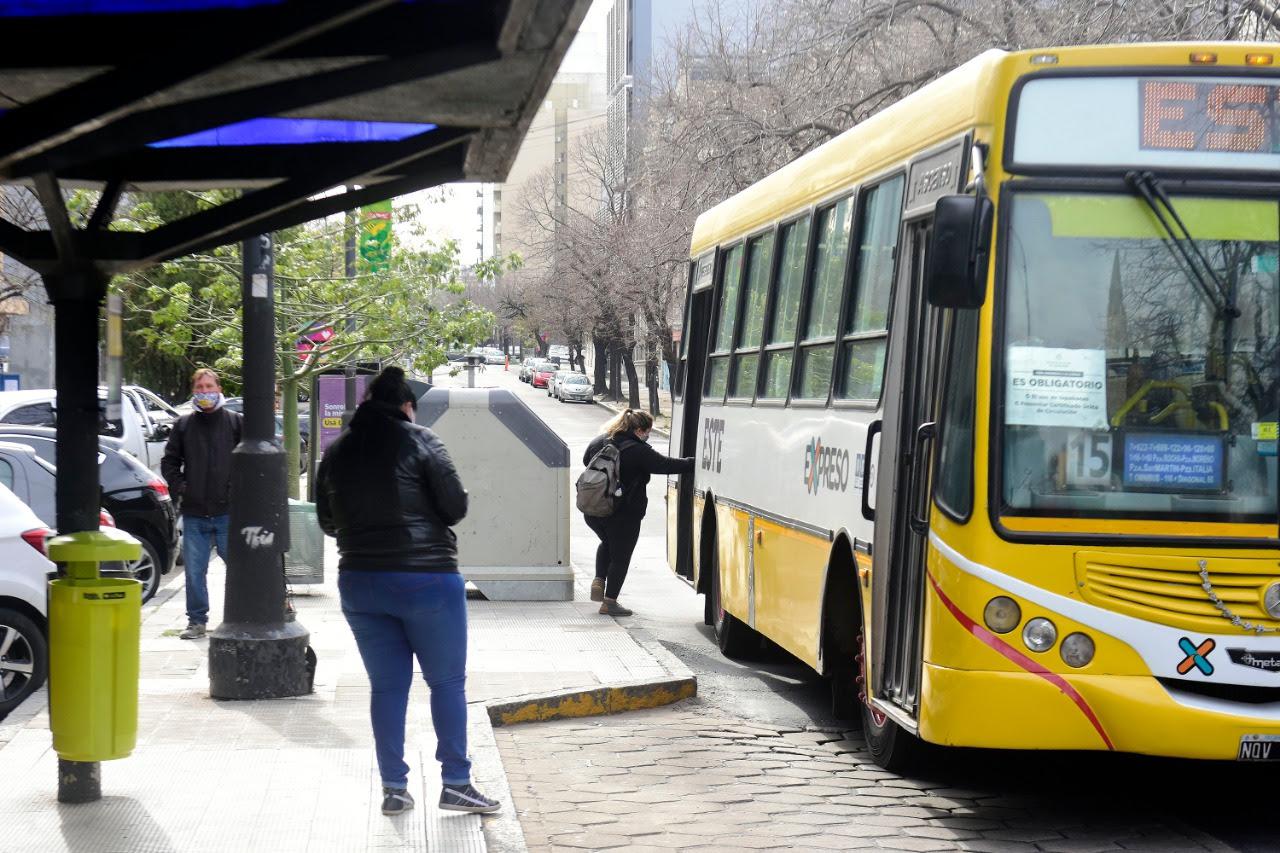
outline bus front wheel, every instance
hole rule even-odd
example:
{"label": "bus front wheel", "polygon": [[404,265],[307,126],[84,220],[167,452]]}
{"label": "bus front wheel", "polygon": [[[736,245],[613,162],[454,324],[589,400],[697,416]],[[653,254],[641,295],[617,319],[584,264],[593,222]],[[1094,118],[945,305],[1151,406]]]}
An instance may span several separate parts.
{"label": "bus front wheel", "polygon": [[[915,735],[904,729],[891,718],[873,705],[866,694],[865,665],[860,655],[859,669],[864,680],[860,685],[862,731],[866,741],[869,754],[876,765],[888,771],[898,773],[908,773],[923,766],[926,758],[927,745]],[[865,656],[864,635],[859,634],[859,645]]]}

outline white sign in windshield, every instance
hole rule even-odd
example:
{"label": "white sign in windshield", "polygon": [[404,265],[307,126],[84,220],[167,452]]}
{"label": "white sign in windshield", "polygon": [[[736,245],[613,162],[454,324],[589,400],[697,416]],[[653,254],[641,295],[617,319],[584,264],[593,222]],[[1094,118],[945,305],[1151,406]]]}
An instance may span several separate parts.
{"label": "white sign in windshield", "polygon": [[1023,346],[1010,346],[1006,363],[1007,386],[1006,401],[1006,424],[1014,425],[1071,427],[1102,430],[1107,428],[1105,351],[1096,349],[1071,349]]}
{"label": "white sign in windshield", "polygon": [[1109,77],[1052,77],[1027,81],[1018,98],[1013,149],[1014,172],[1020,166],[1135,167],[1248,170],[1280,170],[1280,135],[1276,121],[1280,99],[1280,81],[1260,78],[1193,76]]}

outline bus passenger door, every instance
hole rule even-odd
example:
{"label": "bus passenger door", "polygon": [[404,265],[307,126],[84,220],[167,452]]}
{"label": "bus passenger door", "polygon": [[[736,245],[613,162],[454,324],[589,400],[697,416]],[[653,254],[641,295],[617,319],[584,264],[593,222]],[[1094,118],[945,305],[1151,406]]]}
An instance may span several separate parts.
{"label": "bus passenger door", "polygon": [[[700,405],[712,303],[711,272],[713,254],[698,260],[691,276],[691,294],[687,308],[681,343],[682,354],[680,392],[681,397],[678,420],[673,425],[671,455],[682,457],[695,456],[700,430]],[[693,581],[693,542],[695,473],[678,475],[675,557],[672,568],[681,576]]]}
{"label": "bus passenger door", "polygon": [[871,662],[873,695],[902,709],[905,714],[915,717],[919,695],[923,597],[927,524],[919,524],[920,507],[927,492],[937,408],[942,314],[926,302],[923,285],[926,253],[932,228],[930,219],[907,222],[903,236],[886,365],[883,423],[877,469],[873,562]]}

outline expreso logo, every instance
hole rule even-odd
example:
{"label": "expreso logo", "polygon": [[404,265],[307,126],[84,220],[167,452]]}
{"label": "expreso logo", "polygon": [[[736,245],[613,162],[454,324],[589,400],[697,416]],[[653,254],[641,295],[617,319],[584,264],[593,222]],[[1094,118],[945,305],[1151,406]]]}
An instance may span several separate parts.
{"label": "expreso logo", "polygon": [[832,491],[846,492],[851,472],[851,457],[848,450],[824,445],[820,437],[815,437],[806,445],[804,463],[804,484],[808,493],[815,494],[822,488]]}

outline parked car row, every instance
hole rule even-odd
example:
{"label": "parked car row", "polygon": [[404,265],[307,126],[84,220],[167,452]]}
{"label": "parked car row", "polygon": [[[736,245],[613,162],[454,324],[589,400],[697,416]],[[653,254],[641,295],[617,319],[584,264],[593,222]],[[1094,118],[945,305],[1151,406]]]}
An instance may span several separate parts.
{"label": "parked car row", "polygon": [[[143,584],[142,597],[145,604],[155,595],[162,577],[173,570],[178,556],[178,516],[166,482],[123,449],[123,443],[116,439],[99,438],[98,460],[103,509],[108,512],[117,527],[135,537],[142,545],[142,553],[138,560],[104,573],[133,577]],[[55,490],[56,464],[56,431],[51,428],[0,425],[0,481],[14,493],[51,529],[56,527]]]}
{"label": "parked car row", "polygon": [[520,381],[529,382],[532,387],[545,389],[548,396],[554,396],[562,402],[574,401],[592,402],[594,398],[594,388],[591,380],[586,374],[569,369],[562,369],[551,359],[527,358],[521,366],[519,376]]}
{"label": "parked car row", "polygon": [[[101,435],[121,440],[124,449],[132,454],[151,470],[158,472],[165,445],[174,420],[179,416],[179,412],[152,392],[139,386],[127,385],[122,388],[122,409],[119,424],[113,424],[106,419],[107,388],[99,386],[98,393],[103,414],[99,431]],[[32,389],[28,390],[0,392],[0,423],[36,427],[54,427],[56,423],[56,389]]]}

